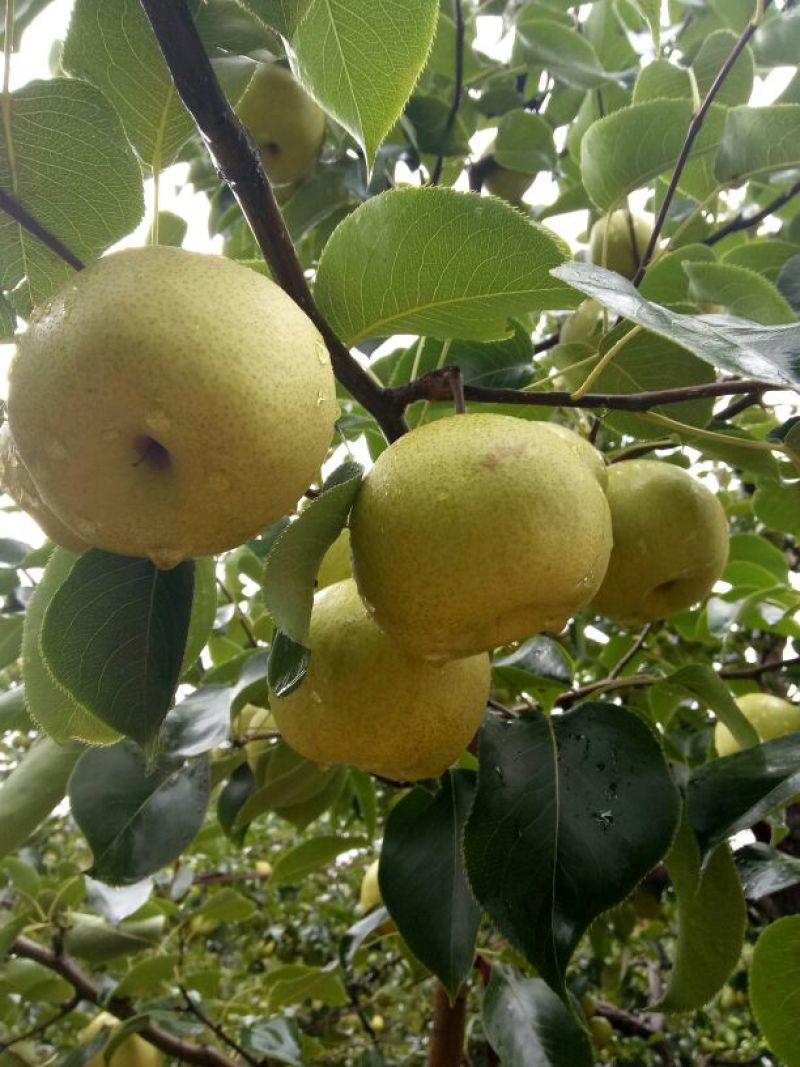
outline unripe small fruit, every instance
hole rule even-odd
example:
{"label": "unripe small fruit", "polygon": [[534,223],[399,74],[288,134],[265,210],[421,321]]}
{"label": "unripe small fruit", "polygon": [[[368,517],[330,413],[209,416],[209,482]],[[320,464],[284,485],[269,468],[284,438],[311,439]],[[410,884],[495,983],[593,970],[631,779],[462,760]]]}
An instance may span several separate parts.
{"label": "unripe small fruit", "polygon": [[485,180],[484,186],[489,193],[502,199],[515,206],[519,205],[533,180],[533,176],[509,170],[499,165],[491,171]]}
{"label": "unripe small fruit", "polygon": [[629,279],[634,277],[646,250],[653,231],[652,224],[646,219],[621,209],[596,221],[590,233],[590,262],[603,266]]}
{"label": "unripe small fruit", "polygon": [[[759,738],[763,742],[795,732],[800,732],[800,706],[774,695],[761,692],[753,692],[738,697],[736,702],[742,712],[754,728]],[[727,727],[722,722],[718,722],[715,729],[715,746],[719,757],[727,756],[740,751],[741,747]]]}
{"label": "unripe small fruit", "polygon": [[[162,1067],[164,1060],[163,1054],[151,1044],[137,1034],[133,1034],[120,1044],[107,1063],[102,1052],[90,1060],[86,1067]],[[104,1026],[111,1031],[109,1038],[123,1025],[116,1017],[108,1013],[102,1012],[95,1017],[84,1030],[83,1035],[84,1042],[90,1041]]]}
{"label": "unripe small fruit", "polygon": [[587,299],[581,303],[575,311],[568,315],[561,327],[559,337],[559,344],[574,344],[578,343],[593,344],[599,340],[600,331],[602,327],[602,306],[595,299]]}
{"label": "unripe small fruit", "polygon": [[379,885],[378,878],[379,860],[374,860],[366,870],[363,877],[360,890],[359,908],[363,912],[367,912],[382,903],[382,897]]}
{"label": "unripe small fruit", "polygon": [[614,1030],[609,1020],[601,1016],[594,1016],[588,1020],[588,1025],[592,1042],[596,1048],[602,1049],[608,1046],[614,1040]]}

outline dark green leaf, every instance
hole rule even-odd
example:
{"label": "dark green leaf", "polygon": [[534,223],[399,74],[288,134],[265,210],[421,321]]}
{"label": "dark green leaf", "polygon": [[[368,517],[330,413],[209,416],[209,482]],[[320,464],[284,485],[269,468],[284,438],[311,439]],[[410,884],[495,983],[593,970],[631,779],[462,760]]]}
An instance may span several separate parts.
{"label": "dark green leaf", "polygon": [[576,89],[589,90],[598,88],[608,81],[618,79],[619,75],[605,71],[591,42],[583,35],[553,19],[529,18],[519,18],[517,28],[525,52],[532,62],[548,71],[555,80]]}
{"label": "dark green leaf", "polygon": [[687,690],[703,704],[712,710],[720,721],[728,728],[742,748],[748,748],[759,743],[759,737],[755,729],[739,708],[729,688],[712,667],[700,664],[692,664],[681,668],[670,675],[666,680],[669,685],[677,685]]}
{"label": "dark green leaf", "polygon": [[246,1046],[253,1052],[266,1055],[270,1060],[299,1067],[304,1063],[301,1042],[301,1036],[296,1023],[292,1020],[281,1018],[260,1021],[244,1031],[244,1039]]}
{"label": "dark green leaf", "polygon": [[84,754],[70,779],[69,794],[73,815],[93,852],[92,876],[111,885],[133,883],[157,871],[180,855],[202,824],[209,798],[209,768],[204,758],[185,765],[178,759],[164,755],[149,774],[143,752],[132,742],[123,742],[110,748],[91,750]]}
{"label": "dark green leaf", "polygon": [[437,796],[418,786],[392,809],[387,822],[380,859],[379,880],[382,897],[403,938],[417,957],[435,974],[453,998],[472,967],[475,942],[481,912],[472,895],[463,866],[462,834],[475,790],[474,774],[464,771],[446,773]]}
{"label": "dark green leaf", "polygon": [[489,719],[481,730],[478,793],[466,828],[465,849],[468,875],[474,892],[505,936],[524,952],[550,986],[563,996],[565,968],[582,934],[597,915],[620,902],[669,849],[679,816],[678,798],[656,738],[640,720],[620,707],[588,702],[569,714],[549,719],[541,713],[529,713],[519,720],[500,722]]}
{"label": "dark green leaf", "polygon": [[39,641],[49,672],[84,709],[108,725],[152,749],[175,692],[181,670],[191,610],[193,582],[193,563],[183,563],[170,571],[160,571],[148,560],[117,556],[94,549],[79,558],[53,596],[45,612]]}
{"label": "dark green leaf", "polygon": [[278,629],[274,634],[269,656],[267,672],[268,684],[271,692],[280,697],[289,694],[301,683],[308,669],[310,658],[310,651],[304,646],[294,641]]}
{"label": "dark green leaf", "polygon": [[800,165],[800,104],[774,104],[767,107],[733,107],[728,113],[715,164],[716,175],[720,182],[731,184],[772,172],[787,170]]}
{"label": "dark green leaf", "polygon": [[483,1004],[483,1025],[489,1042],[505,1067],[591,1067],[594,1059],[588,1037],[562,1002],[541,979],[525,977],[512,967],[494,964]]}
{"label": "dark green leaf", "polygon": [[800,859],[759,842],[743,846],[734,853],[734,859],[746,898],[750,900],[758,900],[796,885],[800,882]]}
{"label": "dark green leaf", "polygon": [[325,835],[307,839],[281,855],[274,863],[271,881],[275,884],[288,884],[300,882],[309,874],[331,863],[337,856],[346,851],[365,847],[367,843],[366,838],[354,837],[344,837],[336,835]]}

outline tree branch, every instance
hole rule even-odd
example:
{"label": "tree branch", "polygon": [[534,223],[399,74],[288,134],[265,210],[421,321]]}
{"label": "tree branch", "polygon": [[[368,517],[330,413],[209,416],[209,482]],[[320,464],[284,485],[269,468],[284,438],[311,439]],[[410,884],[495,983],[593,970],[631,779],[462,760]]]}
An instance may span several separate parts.
{"label": "tree branch", "polygon": [[[713,103],[736,62],[759,27],[756,21],[751,21],[745,28],[736,44],[714,80],[699,108],[692,118],[649,241],[633,281],[634,286],[638,286],[641,282],[656,248],[668,214],[695,141],[700,133],[706,117]],[[767,0],[765,7],[772,1]]]}
{"label": "tree branch", "polygon": [[[594,393],[575,399],[571,393],[565,391],[541,392],[487,387],[465,384],[464,391],[466,400],[498,404],[517,404],[538,406],[617,410],[644,412],[656,407],[695,399],[751,393],[758,389],[762,390],[778,388],[765,382],[729,380],[665,390],[625,394]],[[448,376],[453,368],[443,368],[428,373],[407,384],[388,390],[401,410],[417,400],[448,401],[452,398]]]}
{"label": "tree branch", "polygon": [[[11,949],[15,955],[35,961],[62,977],[72,986],[79,997],[100,1007],[122,1020],[129,1019],[138,1013],[127,999],[115,998],[104,1000],[100,987],[70,957],[58,954],[24,936],[18,936]],[[214,1047],[207,1045],[199,1045],[185,1041],[148,1022],[145,1027],[137,1031],[138,1035],[163,1052],[181,1062],[199,1067],[241,1067],[240,1061],[232,1060]]]}
{"label": "tree branch", "polygon": [[0,209],[11,217],[71,267],[78,271],[84,269],[84,263],[58,238],[48,230],[13,197],[4,191],[0,191]]}
{"label": "tree branch", "polygon": [[251,1067],[259,1067],[261,1061],[259,1057],[250,1054],[235,1041],[223,1028],[210,1019],[193,999],[188,991],[183,985],[179,985],[179,989],[184,999],[187,1011],[192,1014],[222,1042],[234,1051]]}
{"label": "tree branch", "polygon": [[327,345],[336,377],[374,417],[389,440],[399,437],[408,429],[404,418],[382,388],[372,380],[333,331],[315,304],[256,147],[222,92],[191,16],[186,0],[139,0],[152,27],[177,91],[203,138],[221,175],[234,194],[275,279],[318,327]]}
{"label": "tree branch", "polygon": [[466,986],[462,986],[452,1006],[447,991],[438,980],[435,987],[434,1016],[428,1058],[428,1067],[460,1067],[461,1063],[466,1029]]}
{"label": "tree branch", "polygon": [[758,225],[768,217],[784,206],[800,193],[800,179],[786,191],[778,196],[757,213],[750,215],[740,213],[703,241],[706,246],[713,246],[731,234],[752,228]]}
{"label": "tree branch", "polygon": [[[460,106],[463,89],[465,25],[461,0],[453,0],[455,29],[455,72],[453,98],[451,106],[443,132],[443,143],[448,138],[454,126]],[[430,180],[430,184],[435,186],[440,182],[444,161],[444,156],[440,154],[437,159]]]}

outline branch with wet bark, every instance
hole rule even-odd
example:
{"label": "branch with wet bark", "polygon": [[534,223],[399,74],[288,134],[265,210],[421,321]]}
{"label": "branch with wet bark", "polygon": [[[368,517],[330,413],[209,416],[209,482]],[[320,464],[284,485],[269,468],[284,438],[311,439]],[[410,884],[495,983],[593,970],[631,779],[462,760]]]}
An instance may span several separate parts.
{"label": "branch with wet bark", "polygon": [[178,94],[195,123],[221,176],[234,194],[275,279],[317,326],[327,345],[336,377],[355,399],[371,412],[389,440],[397,439],[407,428],[404,418],[382,388],[366,373],[332,329],[316,306],[255,144],[231,107],[219,84],[194,23],[186,0],[139,0],[152,27]]}
{"label": "branch with wet bark", "polygon": [[[123,1021],[136,1016],[137,1012],[130,1000],[113,997],[106,1001],[99,983],[92,978],[70,957],[56,952],[24,936],[18,936],[10,950],[14,955],[35,961],[66,980],[73,988],[80,999],[94,1004]],[[180,1062],[198,1067],[242,1067],[242,1061],[232,1059],[211,1045],[192,1043],[179,1038],[152,1023],[148,1024],[136,1033],[156,1048]],[[268,1061],[260,1060],[260,1067],[270,1067]]]}

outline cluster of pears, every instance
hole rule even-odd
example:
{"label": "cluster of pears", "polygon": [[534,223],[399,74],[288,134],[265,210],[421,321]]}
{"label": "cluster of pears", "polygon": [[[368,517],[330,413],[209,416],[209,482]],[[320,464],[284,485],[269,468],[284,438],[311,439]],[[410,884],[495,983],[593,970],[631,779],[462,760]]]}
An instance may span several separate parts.
{"label": "cluster of pears", "polygon": [[346,540],[336,542],[322,568],[323,579],[345,578],[317,592],[308,640],[312,653],[309,672],[294,692],[272,699],[272,712],[283,737],[300,753],[321,763],[348,762],[393,779],[412,780],[438,775],[458,756],[480,722],[489,692],[490,650],[544,631],[559,631],[573,614],[584,607],[625,623],[643,623],[668,616],[704,598],[724,569],[728,551],[727,519],[716,497],[682,468],[652,460],[632,460],[606,467],[601,455],[583,438],[564,427],[493,414],[469,414],[440,419],[406,435],[384,451],[366,477],[350,518],[349,539],[353,578],[346,577]]}

